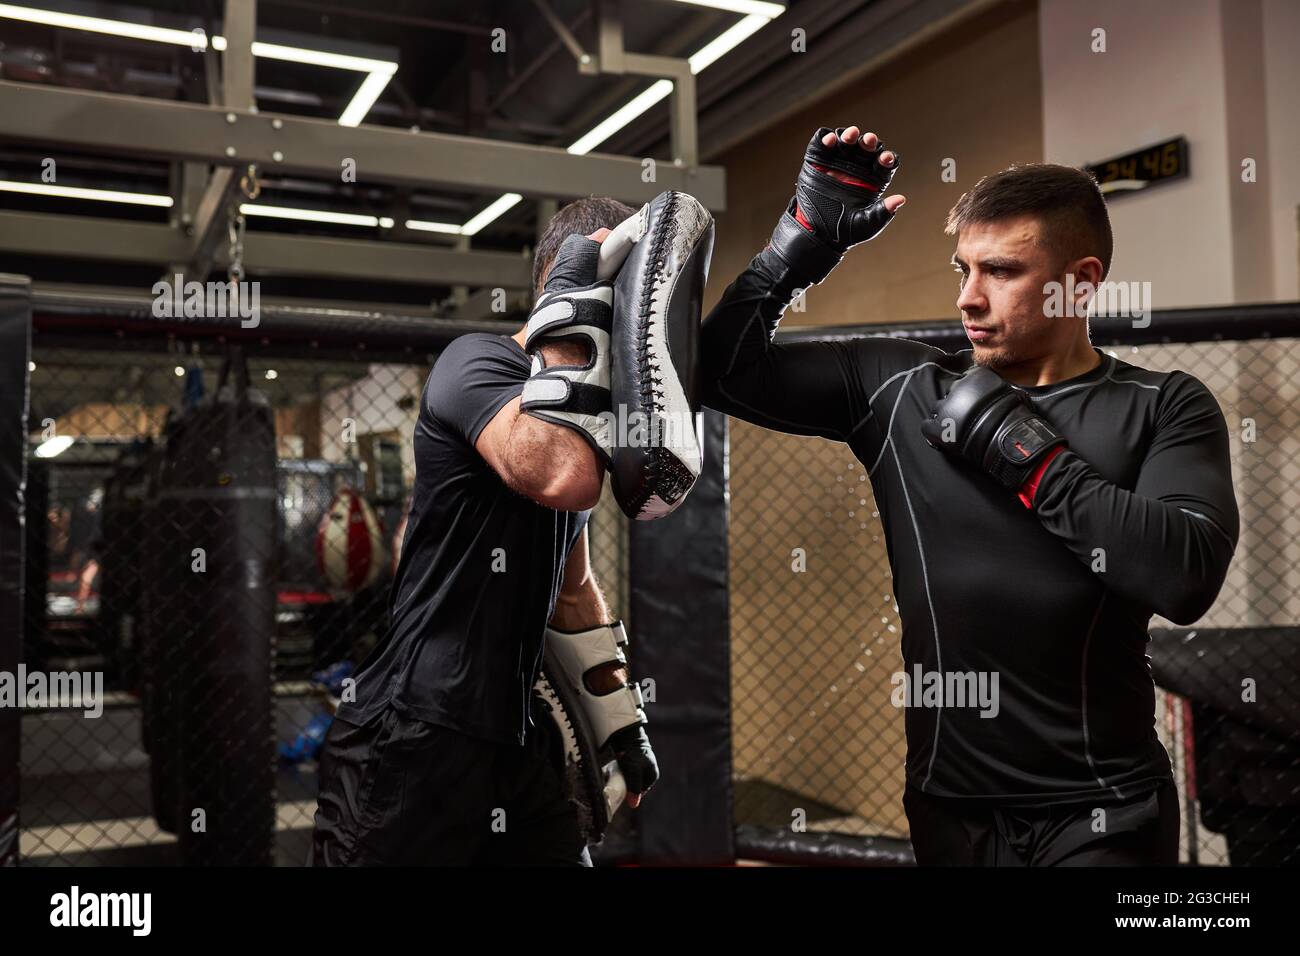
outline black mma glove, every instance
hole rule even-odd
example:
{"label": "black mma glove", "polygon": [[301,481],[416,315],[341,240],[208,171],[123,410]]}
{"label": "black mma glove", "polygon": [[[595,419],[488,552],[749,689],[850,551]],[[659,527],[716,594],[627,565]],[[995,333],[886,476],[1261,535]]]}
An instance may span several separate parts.
{"label": "black mma glove", "polygon": [[1067,441],[1034,408],[1028,396],[1005,381],[992,370],[982,366],[974,366],[952,384],[946,396],[937,401],[931,416],[921,424],[922,434],[930,445],[954,456],[966,459],[1010,490],[1019,491],[1045,457]]}
{"label": "black mma glove", "polygon": [[627,785],[629,793],[643,794],[659,779],[659,772],[656,758],[649,741],[644,724],[634,724],[620,729],[610,736],[609,741]]}
{"label": "black mma glove", "polygon": [[[899,163],[896,150],[892,167],[883,165],[879,156],[887,149],[881,141],[873,151],[864,150],[859,139],[850,144],[841,140],[834,146],[825,146],[821,139],[832,130],[822,127],[815,133],[806,149],[804,160],[796,180],[796,192],[772,234],[769,247],[782,261],[790,274],[806,286],[823,281],[852,246],[876,237],[894,216],[884,207],[883,199]],[[859,185],[842,182],[830,175],[829,170],[838,170],[863,184]],[[799,222],[796,211],[807,220],[811,230]],[[833,131],[842,137],[844,127]]]}

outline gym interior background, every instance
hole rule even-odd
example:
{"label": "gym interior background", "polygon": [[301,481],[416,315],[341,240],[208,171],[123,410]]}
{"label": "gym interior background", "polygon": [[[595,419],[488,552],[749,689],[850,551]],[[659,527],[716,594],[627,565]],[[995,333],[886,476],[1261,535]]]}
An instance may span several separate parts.
{"label": "gym interior background", "polygon": [[[1182,861],[1200,866],[1300,862],[1300,131],[1293,100],[1300,83],[1300,6],[1288,0],[1009,0],[790,0],[784,3],[585,0],[374,0],[361,6],[303,0],[142,0],[136,3],[31,1],[0,7],[0,498],[0,672],[99,675],[103,695],[0,708],[0,860],[27,865],[302,864],[316,801],[314,748],[329,718],[331,690],[380,635],[413,467],[410,438],[422,384],[443,345],[464,331],[516,331],[529,310],[532,244],[558,206],[578,196],[609,195],[637,206],[670,187],[695,194],[718,219],[706,310],[763,243],[789,196],[805,142],[816,127],[863,124],[900,152],[907,207],[884,240],[856,253],[783,322],[783,338],[901,334],[963,349],[943,216],[970,184],[1016,161],[1091,165],[1106,182],[1117,246],[1112,281],[1151,283],[1151,321],[1096,320],[1093,342],[1143,367],[1189,370],[1213,390],[1228,420],[1243,536],[1220,600],[1192,628],[1151,620],[1158,730],[1174,761],[1183,807]],[[632,635],[635,672],[653,679],[649,729],[667,774],[654,796],[608,835],[598,862],[910,864],[902,787],[903,713],[890,703],[900,635],[881,530],[864,470],[843,445],[771,433],[707,412],[708,473],[680,517],[629,527],[606,496],[591,519],[596,572]],[[160,306],[176,278],[236,283],[258,314]],[[205,806],[222,839],[190,847],[182,806]]]}

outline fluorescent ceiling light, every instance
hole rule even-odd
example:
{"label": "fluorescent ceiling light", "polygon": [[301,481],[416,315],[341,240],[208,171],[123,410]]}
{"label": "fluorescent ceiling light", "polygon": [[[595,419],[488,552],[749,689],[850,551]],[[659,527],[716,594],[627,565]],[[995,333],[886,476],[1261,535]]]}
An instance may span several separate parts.
{"label": "fluorescent ceiling light", "polygon": [[[584,155],[642,114],[652,106],[672,93],[672,82],[662,78],[582,136],[566,149],[571,154]],[[766,4],[774,11],[771,15],[753,14],[746,16],[688,58],[691,72],[697,74],[742,43],[777,15],[784,12],[784,7],[777,4]],[[718,0],[718,2],[701,4],[726,9],[739,9],[736,4],[728,5],[728,0]]]}
{"label": "fluorescent ceiling light", "polygon": [[377,100],[392,77],[392,73],[378,72],[369,73],[352,100],[338,119],[339,124],[348,127],[357,127]]}
{"label": "fluorescent ceiling light", "polygon": [[607,139],[646,111],[653,105],[667,97],[672,91],[673,85],[670,80],[660,79],[600,123],[569,146],[567,152],[577,155],[586,155],[597,145]]}
{"label": "fluorescent ceiling light", "polygon": [[[391,76],[397,69],[397,64],[393,62],[334,53],[254,41],[251,46],[253,55],[259,57],[369,73],[385,73]],[[214,37],[213,45],[215,50],[223,50],[226,44],[225,37]]]}
{"label": "fluorescent ceiling light", "polygon": [[[166,196],[96,189],[7,181],[0,181],[0,191],[12,192],[70,198],[86,199],[162,207],[167,208],[173,205],[172,197]],[[240,210],[244,215],[371,227],[392,228],[395,222],[392,218],[300,208],[274,206],[259,204],[242,204]]]}
{"label": "fluorescent ceiling light", "polygon": [[[399,66],[395,62],[255,41],[251,45],[251,52],[256,57],[362,72],[368,74],[357,93],[338,120],[342,125],[357,126],[379,97]],[[208,47],[209,39],[201,28],[190,31],[156,27],[123,21],[69,14],[9,4],[0,4],[0,17],[33,23],[184,46],[200,52]],[[213,50],[224,51],[227,47],[227,39],[218,35],[210,38]]]}
{"label": "fluorescent ceiling light", "polygon": [[[342,126],[358,126],[397,70],[397,63],[253,41],[253,56],[369,73],[338,121]],[[177,44],[202,50],[208,40],[201,30],[182,31],[16,6],[0,3],[0,17]],[[760,0],[678,0],[686,3],[744,14],[742,19],[687,58],[693,75],[699,73],[785,11],[785,4]],[[672,82],[661,78],[567,147],[569,154],[584,155],[672,93]],[[391,218],[244,204],[240,209],[247,215],[391,228]],[[410,230],[473,236],[521,200],[521,195],[507,192],[463,225],[408,219],[404,225]],[[119,193],[103,190],[39,189],[31,184],[0,184],[0,188],[17,187],[13,191],[43,192],[50,195],[82,195],[91,198],[171,206],[171,198]],[[226,49],[226,38],[214,35],[211,46],[218,51]]]}
{"label": "fluorescent ceiling light", "polygon": [[70,436],[56,436],[40,444],[35,451],[35,456],[39,458],[52,458],[64,453],[74,442],[74,438]]}
{"label": "fluorescent ceiling light", "polygon": [[458,235],[462,233],[462,226],[458,224],[431,221],[407,220],[404,225],[408,229],[418,231],[425,231],[446,234]]}
{"label": "fluorescent ceiling light", "polygon": [[192,31],[164,28],[87,16],[75,15],[54,11],[0,3],[0,17],[33,23],[179,45],[201,49],[206,48],[207,38],[201,30]]}
{"label": "fluorescent ceiling light", "polygon": [[0,191],[114,202],[167,208],[173,205],[173,197],[167,196],[100,189],[60,186],[45,184],[10,181],[0,181]]}
{"label": "fluorescent ceiling light", "polygon": [[240,212],[244,215],[359,226],[368,227],[378,227],[381,223],[378,217],[373,216],[300,208],[284,207],[245,203],[240,205]]}
{"label": "fluorescent ceiling light", "polygon": [[769,22],[769,18],[757,15],[751,15],[742,19],[688,58],[692,74],[697,74],[739,45]]}
{"label": "fluorescent ceiling light", "polygon": [[506,193],[501,196],[485,209],[473,217],[461,227],[461,234],[472,236],[522,200],[522,195],[514,193]]}
{"label": "fluorescent ceiling light", "polygon": [[785,12],[785,4],[766,0],[678,0],[681,2],[744,14],[761,16],[767,20],[773,19]]}
{"label": "fluorescent ceiling light", "polygon": [[[784,4],[759,2],[755,0],[683,0],[705,6],[748,14],[716,38],[687,58],[692,73],[697,74],[739,45],[773,19],[785,12]],[[645,112],[652,106],[670,95],[673,88],[672,82],[661,78],[567,147],[567,153],[583,156]],[[498,205],[494,203],[472,220],[476,232],[492,220],[479,221]],[[512,202],[499,208],[501,213],[515,204]]]}

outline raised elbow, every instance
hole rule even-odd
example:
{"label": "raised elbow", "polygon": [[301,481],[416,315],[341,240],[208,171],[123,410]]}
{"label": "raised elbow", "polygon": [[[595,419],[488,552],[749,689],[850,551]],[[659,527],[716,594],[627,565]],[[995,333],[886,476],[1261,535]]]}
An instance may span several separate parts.
{"label": "raised elbow", "polygon": [[1221,577],[1218,582],[1187,589],[1173,596],[1166,607],[1158,609],[1158,613],[1180,627],[1192,625],[1208,612],[1217,599],[1222,583]]}
{"label": "raised elbow", "polygon": [[544,506],[563,511],[582,511],[594,508],[602,494],[604,471],[594,461],[589,464],[575,464],[549,476],[543,485],[536,489],[532,497]]}

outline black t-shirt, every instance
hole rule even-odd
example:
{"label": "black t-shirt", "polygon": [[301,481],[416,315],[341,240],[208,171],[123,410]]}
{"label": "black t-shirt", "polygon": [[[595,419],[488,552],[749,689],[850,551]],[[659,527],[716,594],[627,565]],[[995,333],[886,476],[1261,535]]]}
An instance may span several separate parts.
{"label": "black t-shirt", "polygon": [[[902,626],[902,652],[914,697],[896,687],[881,687],[882,702],[896,690],[905,706],[907,784],[934,795],[1020,805],[1125,799],[1170,777],[1170,765],[1154,727],[1154,685],[1146,652],[1149,620],[1154,612],[1182,624],[1199,617],[1213,603],[1225,577],[1240,530],[1229,460],[1226,422],[1212,394],[1188,372],[1152,372],[1098,352],[1100,365],[1069,380],[1023,389],[1069,444],[1045,469],[1032,511],[1016,495],[964,462],[928,446],[919,429],[938,399],[973,363],[973,351],[952,354],[912,341],[878,337],[776,344],[775,325],[796,283],[769,266],[766,252],[753,260],[701,326],[701,380],[706,404],[767,428],[846,442],[868,473],[883,527]],[[981,676],[997,708],[970,706]],[[928,699],[917,691],[928,685],[937,691]]]}
{"label": "black t-shirt", "polygon": [[339,717],[359,724],[391,701],[406,714],[488,740],[522,743],[531,722],[529,699],[540,665],[544,631],[562,584],[565,561],[590,513],[548,509],[510,490],[473,446],[482,430],[504,405],[520,395],[529,373],[529,359],[509,336],[473,332],[455,339],[439,357],[425,385],[414,436],[416,478],[406,532],[390,598],[391,623],[388,632],[357,672],[356,701],[339,706]]}

